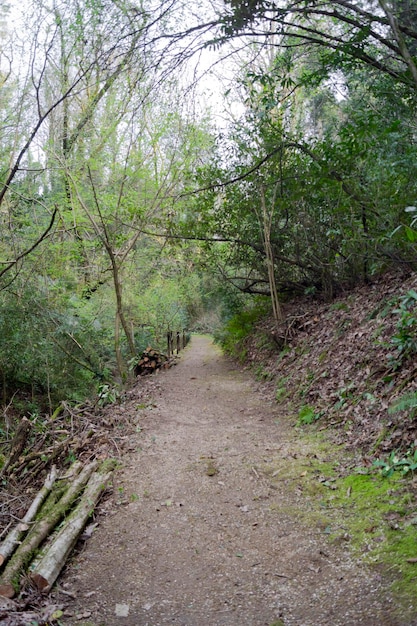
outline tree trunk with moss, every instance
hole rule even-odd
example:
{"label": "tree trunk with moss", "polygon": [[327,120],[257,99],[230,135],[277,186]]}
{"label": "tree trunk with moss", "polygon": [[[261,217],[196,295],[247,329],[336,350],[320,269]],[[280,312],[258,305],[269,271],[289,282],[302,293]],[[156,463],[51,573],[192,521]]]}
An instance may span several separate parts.
{"label": "tree trunk with moss", "polygon": [[50,492],[56,479],[56,469],[54,465],[46,479],[42,488],[37,494],[25,515],[19,523],[13,528],[0,545],[0,567],[11,556],[19,544],[21,540],[26,533],[38,513],[46,498]]}
{"label": "tree trunk with moss", "polygon": [[112,470],[106,473],[96,472],[90,477],[89,481],[80,501],[52,543],[49,547],[47,552],[31,574],[31,578],[39,590],[45,592],[49,591],[57,578],[77,540],[88,520],[107,484],[112,474]]}
{"label": "tree trunk with moss", "polygon": [[41,517],[35,524],[14,555],[6,567],[0,579],[0,595],[10,598],[13,598],[19,587],[19,577],[24,568],[32,559],[35,552],[50,533],[60,521],[66,512],[72,505],[84,488],[91,475],[97,466],[97,461],[93,461],[82,469],[80,473],[74,478],[72,483],[52,509],[42,516],[42,509],[40,513]]}

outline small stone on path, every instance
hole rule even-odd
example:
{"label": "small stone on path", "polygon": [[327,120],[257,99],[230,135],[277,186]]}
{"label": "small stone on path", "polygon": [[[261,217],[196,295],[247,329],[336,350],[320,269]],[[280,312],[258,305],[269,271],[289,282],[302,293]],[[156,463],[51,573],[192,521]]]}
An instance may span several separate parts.
{"label": "small stone on path", "polygon": [[129,605],[127,604],[116,604],[115,609],[115,615],[118,617],[127,617],[129,614]]}

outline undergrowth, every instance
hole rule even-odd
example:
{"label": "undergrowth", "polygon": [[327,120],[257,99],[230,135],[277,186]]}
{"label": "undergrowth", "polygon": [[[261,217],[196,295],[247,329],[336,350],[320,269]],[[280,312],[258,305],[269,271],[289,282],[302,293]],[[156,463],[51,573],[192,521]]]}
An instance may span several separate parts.
{"label": "undergrowth", "polygon": [[265,316],[269,309],[268,305],[263,301],[256,301],[252,307],[234,314],[224,326],[224,327],[216,332],[214,336],[216,342],[220,344],[226,353],[240,361],[244,361],[247,355],[247,351],[245,345],[245,340],[253,331],[255,325],[261,318]]}

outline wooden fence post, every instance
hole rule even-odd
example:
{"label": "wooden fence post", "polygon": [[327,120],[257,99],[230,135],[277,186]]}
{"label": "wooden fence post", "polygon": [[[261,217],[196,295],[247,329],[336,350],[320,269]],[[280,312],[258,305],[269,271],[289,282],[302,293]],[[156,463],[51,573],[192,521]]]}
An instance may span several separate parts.
{"label": "wooden fence post", "polygon": [[167,354],[168,358],[172,356],[176,350],[177,355],[181,350],[185,348],[189,340],[189,336],[185,328],[181,331],[176,331],[175,336],[172,330],[167,330]]}

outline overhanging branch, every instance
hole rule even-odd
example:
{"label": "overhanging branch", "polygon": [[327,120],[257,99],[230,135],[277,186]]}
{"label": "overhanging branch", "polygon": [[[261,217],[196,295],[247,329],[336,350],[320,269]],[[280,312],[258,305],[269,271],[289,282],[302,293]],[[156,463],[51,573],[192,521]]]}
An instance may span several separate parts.
{"label": "overhanging branch", "polygon": [[37,248],[43,240],[47,237],[51,230],[53,226],[56,216],[58,212],[58,208],[56,205],[52,214],[50,222],[46,230],[42,234],[34,243],[32,246],[17,256],[13,261],[7,262],[7,266],[0,271],[0,278],[8,271],[13,267],[22,259],[30,254],[33,250]]}

